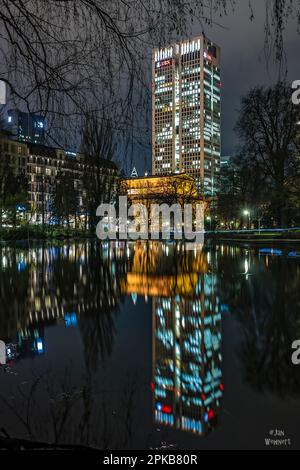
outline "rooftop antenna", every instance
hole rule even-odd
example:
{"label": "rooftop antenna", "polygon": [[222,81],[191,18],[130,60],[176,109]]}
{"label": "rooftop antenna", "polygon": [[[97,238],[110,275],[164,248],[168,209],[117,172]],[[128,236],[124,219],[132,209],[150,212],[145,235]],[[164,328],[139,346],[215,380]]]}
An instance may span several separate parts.
{"label": "rooftop antenna", "polygon": [[138,176],[138,175],[137,171],[135,167],[133,167],[131,174],[131,178],[137,178]]}

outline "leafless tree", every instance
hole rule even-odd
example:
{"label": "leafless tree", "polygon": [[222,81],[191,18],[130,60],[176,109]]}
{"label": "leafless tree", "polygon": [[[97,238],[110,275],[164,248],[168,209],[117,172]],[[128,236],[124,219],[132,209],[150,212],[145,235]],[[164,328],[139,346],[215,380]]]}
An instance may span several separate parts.
{"label": "leafless tree", "polygon": [[86,213],[86,217],[90,230],[94,230],[97,221],[96,216],[96,210],[99,205],[104,202],[111,202],[116,183],[117,171],[116,167],[112,160],[115,154],[116,142],[116,137],[114,132],[112,123],[110,119],[99,119],[95,113],[86,115],[82,131],[81,140],[81,151],[84,156],[83,159],[82,186],[83,194],[83,204]]}
{"label": "leafless tree", "polygon": [[[75,135],[74,129],[87,109],[111,115],[115,129],[122,134],[131,129],[132,136],[138,137],[138,131],[145,133],[149,126],[145,112],[145,121],[140,122],[141,110],[150,104],[149,96],[151,92],[149,72],[149,61],[152,47],[163,44],[188,33],[192,22],[199,23],[199,31],[219,21],[221,17],[234,10],[236,4],[234,0],[143,0],[27,0],[0,0],[0,77],[7,85],[9,92],[9,102],[47,116],[48,127],[52,138],[64,145],[70,134]],[[299,2],[295,0],[266,0],[266,50],[274,50],[278,62],[283,58],[283,39],[284,29],[289,17],[293,14],[300,20]],[[249,0],[249,19],[255,18],[255,9]]]}
{"label": "leafless tree", "polygon": [[[241,153],[244,157],[250,157],[258,166],[259,170],[265,179],[260,183],[268,186],[269,198],[272,202],[276,213],[276,219],[279,226],[284,226],[287,222],[287,210],[289,205],[290,185],[290,179],[295,177],[294,166],[299,164],[299,107],[294,105],[291,100],[290,89],[284,82],[279,82],[275,86],[267,88],[257,87],[251,90],[242,100],[240,114],[236,126],[236,130],[241,140],[242,146]],[[252,184],[258,185],[258,178]]]}

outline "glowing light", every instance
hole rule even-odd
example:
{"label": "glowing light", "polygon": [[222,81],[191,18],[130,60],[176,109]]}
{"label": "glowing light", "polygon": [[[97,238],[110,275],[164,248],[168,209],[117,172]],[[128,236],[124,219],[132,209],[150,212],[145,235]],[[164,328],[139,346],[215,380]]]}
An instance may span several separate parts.
{"label": "glowing light", "polygon": [[39,354],[43,353],[44,348],[43,347],[43,343],[41,339],[38,339],[37,342],[37,349],[38,353],[41,353]]}
{"label": "glowing light", "polygon": [[162,405],[162,411],[165,413],[170,414],[172,411],[171,407],[168,405]]}

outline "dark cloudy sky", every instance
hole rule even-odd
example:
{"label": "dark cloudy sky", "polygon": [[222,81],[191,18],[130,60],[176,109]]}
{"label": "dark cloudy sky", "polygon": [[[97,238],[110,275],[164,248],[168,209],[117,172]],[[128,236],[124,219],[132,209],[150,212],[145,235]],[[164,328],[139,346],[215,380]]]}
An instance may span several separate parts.
{"label": "dark cloudy sky", "polygon": [[[273,66],[267,67],[264,52],[264,42],[265,2],[261,0],[253,0],[255,20],[250,21],[250,12],[247,0],[238,0],[235,12],[229,13],[227,17],[218,20],[225,28],[214,26],[205,30],[207,36],[221,47],[221,73],[223,86],[222,95],[222,155],[233,154],[237,141],[233,129],[237,116],[241,96],[246,93],[252,87],[258,85],[268,85],[277,80],[277,69]],[[297,32],[296,22],[291,19],[284,34],[286,58],[286,63],[288,71],[287,80],[292,81],[300,78],[299,48],[300,36]],[[193,28],[193,32],[197,33],[197,28]]]}

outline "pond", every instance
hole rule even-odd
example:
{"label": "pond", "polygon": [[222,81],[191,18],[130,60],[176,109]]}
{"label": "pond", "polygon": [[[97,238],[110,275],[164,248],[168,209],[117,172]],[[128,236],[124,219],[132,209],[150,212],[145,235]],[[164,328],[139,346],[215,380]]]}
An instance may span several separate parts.
{"label": "pond", "polygon": [[9,436],[44,442],[77,444],[105,449],[257,449],[270,447],[270,439],[282,439],[281,446],[300,450],[299,422],[300,414],[300,366],[292,363],[292,342],[300,338],[300,259],[292,248],[268,249],[207,243],[192,250],[177,242],[122,242],[107,243],[76,241],[67,243],[2,246],[0,266],[0,340],[5,343],[5,365],[0,370],[0,425]]}

